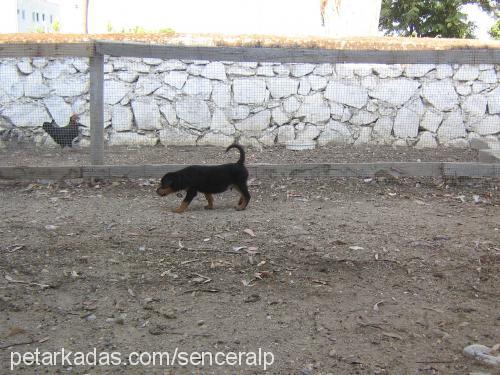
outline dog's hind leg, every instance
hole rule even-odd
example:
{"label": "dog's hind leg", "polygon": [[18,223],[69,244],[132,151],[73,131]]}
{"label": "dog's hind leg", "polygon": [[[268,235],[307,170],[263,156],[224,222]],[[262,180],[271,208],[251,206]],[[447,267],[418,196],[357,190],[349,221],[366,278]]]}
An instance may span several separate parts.
{"label": "dog's hind leg", "polygon": [[208,205],[203,207],[206,209],[213,209],[213,201],[214,203],[213,195],[210,193],[204,193],[206,199],[208,203]]}
{"label": "dog's hind leg", "polygon": [[175,213],[181,213],[185,211],[191,202],[197,194],[197,191],[195,190],[189,189],[187,192],[186,196],[182,202],[181,203],[179,207],[174,210]]}
{"label": "dog's hind leg", "polygon": [[249,194],[247,185],[246,181],[239,184],[235,185],[234,186],[241,196],[236,207],[236,210],[241,211],[239,210],[244,210],[248,204],[250,199],[250,194]]}

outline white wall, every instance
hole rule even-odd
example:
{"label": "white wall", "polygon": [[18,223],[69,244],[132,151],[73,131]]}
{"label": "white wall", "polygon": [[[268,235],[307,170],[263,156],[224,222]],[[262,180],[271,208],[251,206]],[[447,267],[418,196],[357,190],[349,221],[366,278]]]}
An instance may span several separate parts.
{"label": "white wall", "polygon": [[0,33],[13,33],[17,32],[17,20],[16,16],[17,8],[17,0],[0,0]]}

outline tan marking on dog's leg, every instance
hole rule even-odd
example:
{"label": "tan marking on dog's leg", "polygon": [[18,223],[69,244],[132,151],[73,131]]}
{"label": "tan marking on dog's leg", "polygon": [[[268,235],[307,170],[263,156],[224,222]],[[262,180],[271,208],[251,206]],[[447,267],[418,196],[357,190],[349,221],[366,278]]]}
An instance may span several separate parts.
{"label": "tan marking on dog's leg", "polygon": [[248,203],[244,197],[244,196],[238,186],[234,185],[233,184],[233,188],[240,194],[240,198],[236,207],[234,208],[238,211],[244,210],[246,207]]}
{"label": "tan marking on dog's leg", "polygon": [[182,201],[179,207],[174,210],[175,213],[183,213],[187,208],[189,204],[190,203],[188,203],[184,201]]}
{"label": "tan marking on dog's leg", "polygon": [[203,207],[206,209],[212,209],[214,208],[213,203],[214,202],[213,195],[210,193],[204,193],[206,199],[208,203],[208,205]]}
{"label": "tan marking on dog's leg", "polygon": [[248,204],[248,203],[244,197],[243,196],[240,198],[240,202],[236,208],[237,211],[245,210],[245,209]]}

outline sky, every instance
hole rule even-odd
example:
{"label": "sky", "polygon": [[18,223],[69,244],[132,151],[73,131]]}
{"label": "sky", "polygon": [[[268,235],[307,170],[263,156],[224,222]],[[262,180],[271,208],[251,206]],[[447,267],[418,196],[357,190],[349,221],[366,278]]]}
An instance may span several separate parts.
{"label": "sky", "polygon": [[[314,35],[324,35],[324,28],[320,27],[319,0],[160,0],[89,0],[89,33],[106,33],[109,24],[117,32],[137,26],[143,27],[147,30],[158,30],[164,28],[173,28],[176,32],[197,33],[221,33],[236,34],[253,33],[295,36]],[[468,5],[463,8],[469,16],[469,19],[477,24],[476,37],[483,39],[489,39],[488,31],[495,20],[482,11],[478,6]],[[82,4],[82,0],[49,0],[61,4],[68,8],[74,7],[74,4]],[[81,20],[75,20],[73,24],[81,25]]]}
{"label": "sky", "polygon": [[495,21],[493,17],[491,17],[483,11],[479,6],[475,5],[465,5],[464,8],[464,12],[468,14],[468,19],[477,24],[478,27],[474,35],[479,39],[489,39],[490,37],[488,33]]}
{"label": "sky", "polygon": [[321,32],[318,0],[254,0],[248,1],[232,0],[100,0],[90,0],[90,32],[106,32],[108,23],[112,25],[114,31],[119,31],[136,26],[142,26],[149,29],[171,28],[178,32],[253,33],[298,35],[316,34]]}
{"label": "sky", "polygon": [[[158,29],[170,27],[178,32],[260,33],[264,34],[305,35],[321,35],[323,31],[320,26],[319,5],[319,0],[183,0],[89,0],[91,17],[90,32],[106,32],[107,25],[111,24],[116,31],[137,26],[142,26],[148,29]],[[475,35],[479,38],[484,39],[489,38],[488,31],[494,20],[483,12],[478,6],[469,5],[464,8],[470,19],[479,25]]]}

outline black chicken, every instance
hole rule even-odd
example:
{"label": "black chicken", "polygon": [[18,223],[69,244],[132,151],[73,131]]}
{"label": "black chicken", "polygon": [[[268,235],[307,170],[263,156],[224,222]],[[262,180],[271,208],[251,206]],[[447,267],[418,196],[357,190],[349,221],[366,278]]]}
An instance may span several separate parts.
{"label": "black chicken", "polygon": [[64,127],[60,127],[56,125],[54,120],[52,123],[45,122],[42,127],[51,137],[53,140],[63,148],[66,147],[72,147],[72,143],[74,139],[78,137],[79,133],[78,126],[84,127],[84,125],[78,123],[79,117],[75,114],[70,117],[69,124]]}

